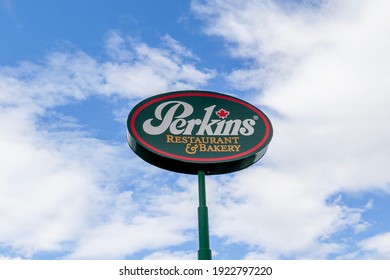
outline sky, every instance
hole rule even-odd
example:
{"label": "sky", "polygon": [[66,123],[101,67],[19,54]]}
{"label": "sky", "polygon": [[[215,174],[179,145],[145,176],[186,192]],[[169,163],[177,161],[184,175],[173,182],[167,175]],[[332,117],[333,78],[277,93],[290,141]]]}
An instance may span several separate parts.
{"label": "sky", "polygon": [[274,134],[267,153],[261,160],[247,169],[229,174],[206,176],[207,202],[209,208],[211,248],[215,259],[390,259],[390,109],[390,36],[390,2],[386,0],[175,0],[167,1],[89,0],[0,0],[0,219],[0,259],[186,259],[196,259],[198,247],[197,224],[197,177],[163,170],[148,164],[134,154],[126,142],[126,118],[134,105],[146,98],[164,92],[193,89],[214,91],[232,95],[256,105],[272,120]]}

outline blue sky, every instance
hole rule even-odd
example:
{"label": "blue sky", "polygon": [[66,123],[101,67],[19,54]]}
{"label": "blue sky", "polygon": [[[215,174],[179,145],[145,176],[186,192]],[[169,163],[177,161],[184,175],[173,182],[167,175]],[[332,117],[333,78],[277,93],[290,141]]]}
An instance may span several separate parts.
{"label": "blue sky", "polygon": [[206,178],[210,223],[211,245],[214,259],[390,259],[390,172],[389,79],[390,57],[389,20],[390,4],[385,0],[368,1],[358,0],[328,1],[324,0],[170,1],[97,1],[0,0],[0,130],[0,171],[0,259],[197,259],[197,176],[170,173],[145,163],[131,151],[126,142],[126,118],[132,107],[146,97],[174,90],[199,89],[231,94],[255,104],[269,116],[274,126],[274,136],[267,153],[261,161],[243,171]]}

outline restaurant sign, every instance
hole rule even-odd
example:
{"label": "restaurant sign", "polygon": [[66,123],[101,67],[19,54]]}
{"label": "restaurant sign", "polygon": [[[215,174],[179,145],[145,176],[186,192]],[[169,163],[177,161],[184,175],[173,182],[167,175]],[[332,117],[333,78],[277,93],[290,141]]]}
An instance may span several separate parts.
{"label": "restaurant sign", "polygon": [[267,116],[256,107],[240,99],[227,95],[213,92],[192,90],[173,92],[157,95],[144,100],[135,106],[130,112],[127,122],[127,140],[132,150],[139,156],[146,161],[161,168],[182,173],[195,174],[202,170],[207,174],[220,174],[232,172],[248,167],[260,159],[265,153],[273,133],[272,126]]}

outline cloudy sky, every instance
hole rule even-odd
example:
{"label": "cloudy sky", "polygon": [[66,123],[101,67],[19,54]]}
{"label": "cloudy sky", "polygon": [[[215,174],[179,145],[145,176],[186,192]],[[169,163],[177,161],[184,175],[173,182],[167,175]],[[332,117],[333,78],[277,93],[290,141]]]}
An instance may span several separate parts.
{"label": "cloudy sky", "polygon": [[67,0],[0,0],[0,259],[196,259],[198,246],[197,227],[197,177],[165,171],[144,162],[129,149],[126,140],[126,118],[133,106],[145,98],[163,92],[190,89],[210,90],[233,95],[252,103],[265,112],[273,122],[274,136],[267,153],[262,160],[244,171],[206,178],[210,223],[211,245],[214,259],[390,259],[390,41],[390,3],[386,0],[199,0],[188,1]]}

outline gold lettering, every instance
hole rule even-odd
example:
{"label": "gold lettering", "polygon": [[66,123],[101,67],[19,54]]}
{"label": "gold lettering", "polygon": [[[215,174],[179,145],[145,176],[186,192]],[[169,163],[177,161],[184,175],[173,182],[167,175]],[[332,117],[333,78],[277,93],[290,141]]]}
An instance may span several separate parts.
{"label": "gold lettering", "polygon": [[184,136],[166,135],[166,143],[185,144],[185,152],[192,155],[198,152],[231,152],[229,153],[236,152],[240,152],[240,145],[236,145],[239,143],[239,137],[208,137]]}
{"label": "gold lettering", "polygon": [[175,143],[181,143],[181,136],[176,136],[174,137],[175,139]]}
{"label": "gold lettering", "polygon": [[206,145],[204,144],[200,144],[199,147],[199,151],[201,152],[205,152],[206,150]]}
{"label": "gold lettering", "polygon": [[214,137],[210,137],[210,144],[218,144],[216,142],[216,138]]}
{"label": "gold lettering", "polygon": [[186,150],[186,153],[191,154],[195,154],[197,151],[198,145],[194,145],[188,144],[186,146],[185,152]]}
{"label": "gold lettering", "polygon": [[169,143],[172,143],[173,141],[173,135],[166,135],[167,141],[165,142]]}

